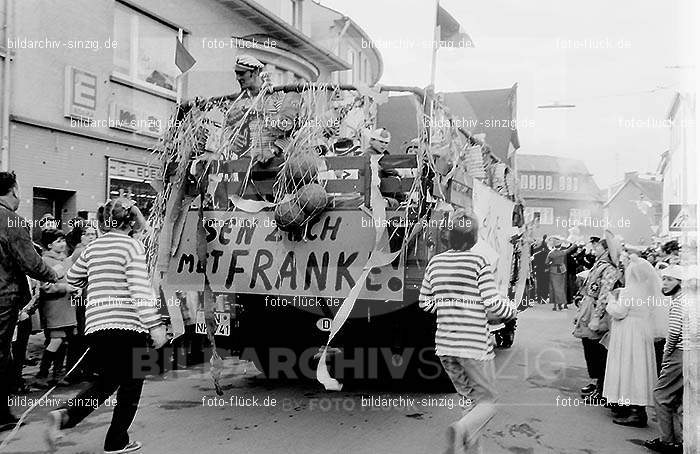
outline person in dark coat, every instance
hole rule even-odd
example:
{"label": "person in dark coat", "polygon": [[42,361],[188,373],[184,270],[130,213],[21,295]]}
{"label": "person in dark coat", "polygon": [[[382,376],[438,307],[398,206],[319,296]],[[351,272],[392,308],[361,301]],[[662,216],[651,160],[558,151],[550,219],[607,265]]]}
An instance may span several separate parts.
{"label": "person in dark coat", "polygon": [[11,344],[13,332],[18,319],[20,309],[30,301],[30,290],[27,275],[40,281],[49,282],[56,282],[60,276],[45,263],[34,248],[28,227],[29,223],[15,213],[20,203],[19,188],[14,172],[0,172],[0,378],[0,430],[10,430],[18,420],[11,412],[8,404],[9,388],[12,384],[12,380],[6,378],[13,376],[13,366],[11,358]]}
{"label": "person in dark coat", "polygon": [[533,245],[532,256],[532,263],[533,273],[535,277],[536,289],[538,302],[542,305],[549,296],[549,273],[545,265],[546,259],[550,251],[547,245],[547,235],[543,235],[541,242],[537,244]]}

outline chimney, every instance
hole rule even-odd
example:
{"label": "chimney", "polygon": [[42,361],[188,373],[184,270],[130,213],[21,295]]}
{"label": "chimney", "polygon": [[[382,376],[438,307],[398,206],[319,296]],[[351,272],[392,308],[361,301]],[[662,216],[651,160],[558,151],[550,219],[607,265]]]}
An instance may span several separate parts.
{"label": "chimney", "polygon": [[637,180],[638,178],[638,172],[636,171],[633,171],[629,172],[625,172],[624,176],[625,180],[625,181],[632,180]]}

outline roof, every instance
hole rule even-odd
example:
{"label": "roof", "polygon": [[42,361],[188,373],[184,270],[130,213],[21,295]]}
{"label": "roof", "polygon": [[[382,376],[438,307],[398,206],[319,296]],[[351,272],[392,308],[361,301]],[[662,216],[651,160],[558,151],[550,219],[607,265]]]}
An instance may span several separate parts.
{"label": "roof", "polygon": [[[366,32],[354,21],[348,16],[334,9],[322,4],[317,0],[310,2],[315,6],[325,9],[336,16],[337,20],[348,21],[350,26],[352,26],[367,44],[372,42],[372,40]],[[376,46],[367,46],[373,52],[377,59],[378,64],[377,71],[377,75],[372,84],[377,84],[383,73],[383,58],[381,53]]]}
{"label": "roof", "polygon": [[591,175],[583,161],[575,159],[548,155],[526,154],[518,154],[516,157],[516,168],[518,172],[530,172],[534,171],[541,172],[549,172],[561,174],[572,174]]}
{"label": "roof", "polygon": [[247,20],[257,25],[269,36],[292,46],[296,50],[295,54],[311,62],[323,64],[330,72],[351,69],[348,64],[328,50],[315,44],[310,38],[258,3],[253,0],[217,0]]}
{"label": "roof", "polygon": [[614,192],[604,204],[606,208],[622,191],[626,186],[631,185],[635,186],[650,202],[654,202],[657,203],[662,201],[663,182],[656,180],[650,180],[638,178],[629,178]]}
{"label": "roof", "polygon": [[509,123],[511,119],[515,119],[517,84],[510,88],[488,90],[442,93],[444,101],[453,116],[462,121],[466,129],[473,134],[486,133],[485,140],[494,155],[503,162],[509,162],[508,155],[509,145],[512,144],[515,149],[519,148],[517,130],[504,122]]}

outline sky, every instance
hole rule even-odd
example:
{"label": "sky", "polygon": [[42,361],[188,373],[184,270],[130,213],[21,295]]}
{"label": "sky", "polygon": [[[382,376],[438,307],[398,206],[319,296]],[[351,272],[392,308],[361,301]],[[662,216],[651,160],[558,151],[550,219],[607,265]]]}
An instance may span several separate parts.
{"label": "sky", "polygon": [[[661,154],[668,149],[670,131],[663,125],[676,92],[693,79],[692,40],[689,32],[693,15],[688,13],[692,0],[657,1],[641,0],[535,0],[441,0],[440,4],[460,22],[475,44],[473,49],[440,49],[437,56],[436,87],[438,91],[455,91],[506,88],[518,83],[517,114],[521,153],[553,155],[583,160],[601,189],[621,180],[627,171],[654,172]],[[363,28],[381,50],[385,70],[379,83],[426,86],[430,83],[431,41],[435,14],[435,0],[321,0],[321,3],[348,15]],[[550,105],[555,102],[576,105],[570,109],[538,109],[537,105]]]}

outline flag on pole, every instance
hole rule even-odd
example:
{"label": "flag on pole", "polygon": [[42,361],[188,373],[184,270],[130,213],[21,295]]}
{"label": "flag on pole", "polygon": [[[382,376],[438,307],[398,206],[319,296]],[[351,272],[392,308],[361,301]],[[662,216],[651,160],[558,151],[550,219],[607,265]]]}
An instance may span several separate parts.
{"label": "flag on pole", "polygon": [[182,73],[186,72],[197,62],[194,58],[184,46],[179,38],[176,38],[175,63]]}
{"label": "flag on pole", "polygon": [[438,4],[437,7],[437,13],[436,28],[440,31],[435,34],[438,40],[438,47],[461,48],[470,48],[475,47],[471,38],[462,28],[458,21],[448,12]]}

